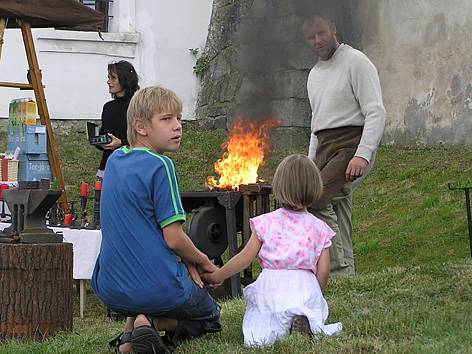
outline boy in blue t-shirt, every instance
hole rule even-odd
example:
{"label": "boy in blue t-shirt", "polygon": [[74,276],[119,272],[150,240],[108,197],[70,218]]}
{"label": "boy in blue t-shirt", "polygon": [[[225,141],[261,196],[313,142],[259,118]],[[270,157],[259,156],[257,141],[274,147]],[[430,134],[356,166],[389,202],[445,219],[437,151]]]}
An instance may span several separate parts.
{"label": "boy in blue t-shirt", "polygon": [[167,353],[168,349],[157,331],[166,331],[171,344],[175,345],[186,339],[210,332],[221,331],[219,320],[220,308],[204,288],[198,271],[212,272],[217,269],[207,256],[198,250],[181,228],[186,216],[181,203],[174,162],[162,153],[175,151],[179,148],[182,135],[181,117],[182,103],[173,91],[159,87],[149,87],[140,90],[132,97],[127,116],[129,148],[123,147],[112,154],[107,162],[101,197],[101,217],[102,243],[92,278],[92,287],[99,298],[111,309],[128,316],[123,334],[116,339],[115,344],[120,352],[153,353]]}

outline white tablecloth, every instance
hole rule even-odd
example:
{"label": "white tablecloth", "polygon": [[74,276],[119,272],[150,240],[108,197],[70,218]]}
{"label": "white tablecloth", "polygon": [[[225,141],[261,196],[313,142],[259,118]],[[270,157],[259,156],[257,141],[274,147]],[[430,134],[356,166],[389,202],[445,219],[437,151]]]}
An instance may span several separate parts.
{"label": "white tablecloth", "polygon": [[[52,229],[56,232],[62,232],[64,242],[73,243],[73,279],[91,279],[92,274],[97,257],[99,252],[101,240],[101,234],[100,230],[75,229],[54,227]],[[0,223],[0,229],[10,226],[10,224],[4,223]]]}

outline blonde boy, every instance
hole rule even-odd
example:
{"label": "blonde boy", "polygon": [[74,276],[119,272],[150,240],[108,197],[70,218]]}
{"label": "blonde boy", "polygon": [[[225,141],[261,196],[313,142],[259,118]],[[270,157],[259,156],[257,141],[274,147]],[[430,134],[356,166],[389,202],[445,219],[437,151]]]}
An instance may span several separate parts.
{"label": "blonde boy", "polygon": [[[112,310],[128,315],[124,333],[114,343],[122,351],[167,353],[168,349],[159,335],[158,330],[165,330],[170,343],[174,345],[186,339],[206,333],[220,331],[219,307],[204,288],[196,269],[197,265],[210,273],[216,269],[207,256],[198,250],[181,228],[186,216],[181,203],[174,162],[162,153],[175,151],[179,148],[182,136],[181,114],[182,103],[173,91],[160,87],[149,87],[139,90],[131,99],[127,116],[129,147],[122,147],[111,155],[106,166],[101,199],[102,244],[92,279],[92,285],[98,297]],[[186,266],[190,275],[184,270]]]}

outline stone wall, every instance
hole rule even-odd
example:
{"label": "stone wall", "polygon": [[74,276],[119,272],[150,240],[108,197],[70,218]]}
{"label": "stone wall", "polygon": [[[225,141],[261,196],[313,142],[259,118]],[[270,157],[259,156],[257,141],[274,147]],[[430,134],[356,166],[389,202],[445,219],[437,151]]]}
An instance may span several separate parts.
{"label": "stone wall", "polygon": [[[86,129],[86,122],[89,121],[94,123],[100,126],[101,124],[101,120],[82,120],[60,119],[51,119],[51,125],[54,133],[60,134],[77,133],[75,132],[85,133]],[[5,131],[8,124],[8,119],[0,119],[0,129],[2,132]]]}
{"label": "stone wall", "polygon": [[472,52],[470,44],[470,34],[472,30],[472,2],[468,0],[419,0],[415,1],[403,0],[390,1],[384,0],[356,0],[353,7],[353,19],[360,41],[359,45],[375,64],[379,72],[387,114],[387,125],[383,140],[384,144],[407,145],[430,145],[443,143],[472,144]]}
{"label": "stone wall", "polygon": [[[197,104],[196,117],[201,126],[211,128],[229,128],[233,120],[240,116],[261,119],[268,117],[278,117],[281,121],[280,128],[284,128],[298,139],[308,139],[307,129],[310,125],[310,109],[306,91],[306,82],[309,71],[316,61],[315,55],[305,44],[302,37],[302,24],[306,15],[312,12],[317,1],[283,1],[247,0],[239,1],[215,0],[205,52],[209,59],[209,69],[202,82],[202,87]],[[331,1],[329,6],[341,21],[341,28],[350,26],[349,7],[344,6],[342,1]],[[353,32],[345,30],[349,35]]]}

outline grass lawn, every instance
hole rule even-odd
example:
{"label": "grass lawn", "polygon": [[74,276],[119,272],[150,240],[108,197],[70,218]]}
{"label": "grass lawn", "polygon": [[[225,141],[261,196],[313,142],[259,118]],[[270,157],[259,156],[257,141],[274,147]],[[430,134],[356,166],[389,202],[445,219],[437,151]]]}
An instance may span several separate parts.
{"label": "grass lawn", "polygon": [[[471,353],[472,331],[472,261],[469,254],[464,192],[448,191],[447,182],[472,186],[472,148],[451,146],[426,149],[381,148],[371,175],[357,191],[354,198],[354,241],[357,275],[350,278],[331,278],[324,296],[330,307],[329,322],[342,321],[345,331],[339,336],[311,341],[299,336],[289,336],[265,349],[249,349],[242,346],[240,331],[245,302],[239,299],[224,302],[222,312],[223,332],[192,341],[180,347],[177,353],[462,353]],[[78,294],[74,302],[74,328],[72,333],[61,333],[42,342],[8,341],[0,344],[0,353],[111,353],[106,343],[121,330],[122,324],[108,320],[103,307],[90,291],[87,295],[86,319],[82,320],[78,317]],[[219,147],[225,138],[222,131],[202,132],[191,130],[186,132],[182,148],[172,156],[178,167],[182,191],[202,189],[207,176],[213,174],[212,163],[222,154]],[[81,134],[70,134],[56,137],[69,200],[77,199],[80,181],[85,179],[92,183],[101,152],[85,144],[85,137]],[[271,152],[261,170],[262,177],[270,182],[275,166],[287,153],[307,151],[304,141],[288,150]]]}

